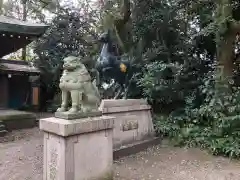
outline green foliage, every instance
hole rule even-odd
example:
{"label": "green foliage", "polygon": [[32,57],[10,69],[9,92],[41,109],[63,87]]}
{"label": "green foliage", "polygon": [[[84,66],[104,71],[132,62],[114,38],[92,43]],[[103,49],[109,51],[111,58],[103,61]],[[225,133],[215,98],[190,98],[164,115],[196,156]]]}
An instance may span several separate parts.
{"label": "green foliage", "polygon": [[[205,64],[198,60],[192,56],[193,47],[192,44],[192,40],[188,40],[188,27],[184,26],[188,23],[178,11],[178,4],[163,0],[154,1],[148,0],[146,1],[135,1],[132,18],[133,44],[131,52],[131,60],[138,69],[138,73],[135,74],[135,79],[139,88],[146,98],[147,97],[155,108],[166,107],[165,105],[171,106],[172,103],[180,104],[184,101],[184,96],[189,93],[190,89],[194,89],[194,87],[187,86],[193,83],[191,86],[196,86],[193,84],[199,82],[195,81],[198,77],[193,77],[199,74],[199,68]],[[190,35],[193,30],[189,30]],[[188,81],[183,81],[189,77]],[[184,82],[189,82],[188,85]],[[196,67],[198,63],[200,66]]]}
{"label": "green foliage", "polygon": [[144,1],[136,1],[132,19],[133,23],[133,37],[135,46],[137,46],[140,41],[142,41],[143,48],[144,60],[151,61],[156,61],[160,60],[169,63],[180,62],[184,61],[183,51],[188,44],[183,42],[184,35],[183,31],[184,31],[183,27],[179,25],[185,22],[178,18],[178,15],[175,6],[171,5],[166,1],[159,0],[155,1],[148,0]]}
{"label": "green foliage", "polygon": [[165,104],[171,103],[175,100],[183,99],[182,95],[183,94],[177,90],[180,88],[179,83],[179,76],[181,72],[181,68],[183,67],[177,63],[169,63],[171,64],[160,62],[153,62],[155,63],[148,64],[146,65],[146,69],[143,73],[143,77],[139,79],[138,84],[139,86],[143,88],[143,95],[148,98],[151,102],[156,101],[158,102],[156,103],[167,103]]}
{"label": "green foliage", "polygon": [[200,88],[205,97],[205,101],[201,106],[197,107],[193,107],[193,101],[186,98],[186,107],[173,111],[169,116],[164,118],[158,115],[155,119],[155,125],[158,132],[167,136],[171,137],[179,145],[196,146],[206,148],[212,153],[216,155],[223,155],[233,157],[239,157],[240,155],[240,89],[234,86],[229,93],[229,87],[226,87],[226,84],[218,84],[218,90],[216,91],[214,80],[216,81],[215,77],[210,79],[208,75],[208,78],[204,82],[206,83]]}
{"label": "green foliage", "polygon": [[[137,1],[136,8],[139,14],[135,18],[133,15],[134,33],[134,41],[143,40],[144,44],[142,56],[144,64],[143,72],[136,75],[138,86],[143,89],[143,95],[150,101],[153,106],[155,113],[162,113],[156,115],[154,119],[155,128],[159,134],[170,137],[179,145],[196,146],[208,149],[211,152],[216,155],[223,155],[233,157],[240,157],[240,89],[235,85],[239,83],[229,78],[224,77],[225,74],[218,75],[216,67],[212,66],[216,59],[219,46],[230,32],[229,27],[231,23],[240,20],[237,14],[240,12],[239,1],[218,1],[190,0],[168,1],[161,0],[157,1]],[[230,57],[226,56],[224,60],[229,59],[229,68],[231,62],[238,61]],[[223,69],[228,67],[227,61],[223,63]],[[165,107],[170,109],[167,113],[163,110]],[[223,55],[225,49],[221,49]],[[239,59],[238,54],[235,59]],[[234,48],[238,49],[239,45]]]}
{"label": "green foliage", "polygon": [[161,109],[155,111],[159,112],[166,109],[166,110],[171,107],[173,108],[186,103],[186,97],[188,100],[193,99],[195,105],[201,103],[202,96],[200,95],[198,87],[203,84],[203,77],[206,72],[210,69],[207,65],[207,63],[203,61],[199,62],[193,59],[189,64],[169,63],[165,63],[161,61],[159,62],[154,62],[146,65],[145,71],[138,75],[137,78],[138,86],[143,89],[143,94],[153,105],[157,105],[161,107]]}
{"label": "green foliage", "polygon": [[97,52],[97,48],[96,41],[97,35],[93,28],[91,23],[95,23],[94,17],[91,13],[87,14],[83,18],[80,13],[68,9],[64,11],[66,12],[60,14],[53,19],[51,26],[45,34],[36,42],[34,50],[37,55],[37,57],[34,62],[37,67],[41,70],[42,74],[41,78],[43,86],[47,88],[48,91],[54,91],[53,96],[58,88],[58,82],[60,78],[63,58],[69,55],[79,56],[87,67],[91,70],[94,66],[94,56]]}

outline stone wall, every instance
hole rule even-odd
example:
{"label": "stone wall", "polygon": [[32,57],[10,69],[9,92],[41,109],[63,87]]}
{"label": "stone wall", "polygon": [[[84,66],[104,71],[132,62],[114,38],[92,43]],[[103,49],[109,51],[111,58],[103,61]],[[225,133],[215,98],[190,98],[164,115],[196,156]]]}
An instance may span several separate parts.
{"label": "stone wall", "polygon": [[100,106],[99,110],[101,110],[105,116],[110,116],[115,117],[114,123],[113,134],[113,141],[114,149],[118,149],[122,147],[122,146],[126,146],[136,142],[154,138],[155,136],[152,119],[151,110],[151,106],[149,106],[146,100],[140,99],[118,99],[116,100],[112,99],[110,100],[103,100]]}

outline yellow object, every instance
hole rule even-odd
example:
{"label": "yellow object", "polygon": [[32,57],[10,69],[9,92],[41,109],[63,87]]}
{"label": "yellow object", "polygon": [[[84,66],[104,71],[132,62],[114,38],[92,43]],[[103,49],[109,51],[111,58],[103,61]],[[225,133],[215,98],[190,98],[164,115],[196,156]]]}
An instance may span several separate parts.
{"label": "yellow object", "polygon": [[33,87],[32,98],[32,104],[34,105],[38,105],[39,101],[39,89],[37,87]]}
{"label": "yellow object", "polygon": [[121,63],[120,66],[120,71],[122,72],[126,72],[127,67],[126,66],[125,64]]}

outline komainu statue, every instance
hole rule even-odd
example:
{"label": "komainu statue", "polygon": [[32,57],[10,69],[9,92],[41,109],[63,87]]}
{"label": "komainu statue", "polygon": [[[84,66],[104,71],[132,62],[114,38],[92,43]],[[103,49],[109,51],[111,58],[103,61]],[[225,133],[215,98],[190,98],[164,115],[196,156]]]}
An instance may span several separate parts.
{"label": "komainu statue", "polygon": [[[57,112],[63,112],[68,114],[85,113],[97,111],[100,104],[100,95],[96,86],[92,81],[91,83],[91,77],[88,71],[83,63],[82,63],[80,58],[73,56],[69,56],[64,59],[63,72],[62,77],[61,77],[59,86],[61,90],[62,94],[62,102],[61,107],[57,109]],[[71,97],[71,107],[68,107],[69,103],[69,97]]]}

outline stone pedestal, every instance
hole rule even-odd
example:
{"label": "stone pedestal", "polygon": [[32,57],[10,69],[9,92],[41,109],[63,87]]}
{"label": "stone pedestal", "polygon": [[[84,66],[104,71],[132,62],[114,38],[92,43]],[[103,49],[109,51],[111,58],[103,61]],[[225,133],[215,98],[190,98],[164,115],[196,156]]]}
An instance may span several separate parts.
{"label": "stone pedestal", "polygon": [[155,138],[154,128],[153,125],[151,111],[151,106],[149,106],[146,100],[142,99],[111,99],[109,100],[103,100],[99,108],[105,116],[112,116],[116,118],[114,121],[113,137],[113,141],[114,149],[118,149],[126,146],[130,146],[137,142],[143,142],[146,140],[150,140]]}
{"label": "stone pedestal", "polygon": [[112,168],[113,162],[112,131],[114,118],[107,116],[98,116],[100,117],[95,117],[72,120],[66,120],[53,117],[40,120],[40,129],[44,131],[44,170],[43,179],[46,180],[112,180],[113,178]]}

